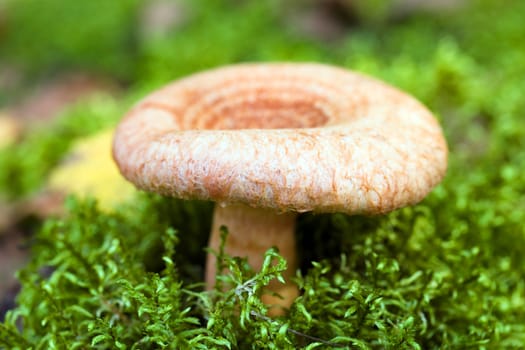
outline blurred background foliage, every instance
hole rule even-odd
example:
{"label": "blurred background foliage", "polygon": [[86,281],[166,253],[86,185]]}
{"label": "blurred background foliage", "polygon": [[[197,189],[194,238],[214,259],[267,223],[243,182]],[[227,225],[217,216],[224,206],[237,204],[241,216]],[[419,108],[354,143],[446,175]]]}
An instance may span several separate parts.
{"label": "blurred background foliage", "polygon": [[[373,0],[245,0],[120,0],[116,1],[0,0],[0,118],[17,122],[14,140],[0,146],[0,233],[2,239],[21,228],[38,231],[29,262],[20,275],[23,284],[16,311],[9,314],[1,331],[6,347],[49,347],[60,339],[69,345],[108,348],[135,344],[185,346],[195,339],[191,346],[292,348],[329,346],[286,331],[286,327],[351,348],[475,348],[498,349],[525,347],[525,126],[525,44],[525,2],[520,0]],[[114,126],[125,111],[144,94],[174,79],[208,68],[244,61],[313,61],[334,64],[373,75],[415,95],[433,110],[442,123],[451,151],[447,179],[421,204],[380,218],[348,217],[341,215],[303,215],[297,229],[303,253],[301,275],[297,278],[303,292],[288,315],[275,324],[255,317],[247,327],[239,325],[237,307],[264,313],[260,305],[245,303],[223,296],[229,303],[216,303],[188,286],[201,280],[208,221],[210,206],[139,195],[135,203],[122,205],[112,213],[98,211],[91,202],[70,205],[70,214],[40,230],[41,219],[28,223],[24,207],[47,190],[49,182],[72,147],[87,136]],[[70,74],[83,74],[94,88],[48,113],[31,100]],[[160,283],[154,276],[161,276],[172,292],[173,313],[167,316],[158,304],[145,315],[138,304],[151,302],[159,293],[151,288]],[[76,246],[82,247],[81,260],[94,264],[115,260],[132,265],[131,269],[101,267],[99,278],[81,283],[76,280],[90,274],[79,261]],[[169,251],[177,244],[175,262],[179,274],[169,274],[158,252]],[[161,315],[172,330],[147,323]],[[179,231],[178,239],[159,239],[168,229]],[[52,280],[42,275],[42,267],[52,265],[55,270]],[[118,254],[110,255],[99,247],[115,244]],[[122,286],[122,280],[145,293],[141,296]],[[2,210],[18,220],[3,225]],[[63,323],[64,314],[79,324]],[[66,82],[58,96],[72,89]],[[25,327],[17,327],[19,316]],[[48,327],[41,322],[47,314]],[[58,301],[62,310],[53,309]]]}

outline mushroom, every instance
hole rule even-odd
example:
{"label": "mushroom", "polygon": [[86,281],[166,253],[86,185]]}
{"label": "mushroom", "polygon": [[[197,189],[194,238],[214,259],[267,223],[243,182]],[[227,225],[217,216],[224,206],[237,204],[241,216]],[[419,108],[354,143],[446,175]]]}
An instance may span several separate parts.
{"label": "mushroom", "polygon": [[[118,125],[114,138],[113,155],[123,176],[141,189],[179,198],[216,201],[209,247],[218,250],[220,226],[225,225],[229,231],[224,250],[233,256],[246,256],[254,268],[261,267],[263,252],[275,245],[289,265],[283,276],[287,283],[283,285],[270,285],[269,289],[283,297],[262,300],[281,308],[289,306],[298,292],[290,281],[297,267],[294,231],[297,212],[340,212],[350,214],[379,214],[419,202],[442,180],[447,168],[447,146],[438,122],[426,108],[412,97],[377,80],[340,68],[319,64],[266,63],[233,65],[204,72],[179,80],[150,95],[137,104]],[[206,283],[208,288],[213,288],[216,271],[215,258],[209,255],[206,267]]]}

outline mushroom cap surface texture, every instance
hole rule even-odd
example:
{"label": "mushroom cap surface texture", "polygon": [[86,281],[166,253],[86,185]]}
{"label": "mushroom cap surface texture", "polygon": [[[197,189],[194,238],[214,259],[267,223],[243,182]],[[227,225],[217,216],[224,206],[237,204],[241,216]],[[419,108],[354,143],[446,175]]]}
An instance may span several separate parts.
{"label": "mushroom cap surface texture", "polygon": [[224,204],[242,203],[250,206],[285,211],[341,212],[351,214],[378,214],[419,202],[442,179],[446,171],[448,150],[441,128],[432,114],[414,98],[378,80],[344,69],[320,64],[300,63],[263,63],[234,65],[207,71],[176,81],[146,97],[129,112],[117,127],[113,145],[113,155],[123,175],[141,189],[179,198],[211,200]]}

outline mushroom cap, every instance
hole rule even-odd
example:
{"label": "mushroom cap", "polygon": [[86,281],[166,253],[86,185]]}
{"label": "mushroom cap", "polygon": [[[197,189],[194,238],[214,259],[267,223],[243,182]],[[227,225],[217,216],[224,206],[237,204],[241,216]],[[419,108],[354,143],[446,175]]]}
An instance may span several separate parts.
{"label": "mushroom cap", "polygon": [[180,198],[211,200],[224,204],[237,203],[280,211],[342,212],[352,214],[374,214],[386,212],[421,201],[446,173],[448,149],[439,124],[430,112],[414,98],[378,80],[340,68],[318,64],[265,63],[233,65],[204,72],[176,81],[146,97],[129,112],[117,127],[113,145],[113,155],[123,176],[142,189]]}

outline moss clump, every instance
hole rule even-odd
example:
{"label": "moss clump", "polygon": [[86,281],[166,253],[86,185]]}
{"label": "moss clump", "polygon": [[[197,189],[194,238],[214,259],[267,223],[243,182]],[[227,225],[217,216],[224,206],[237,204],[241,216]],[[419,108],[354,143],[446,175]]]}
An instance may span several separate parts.
{"label": "moss clump", "polygon": [[134,54],[133,37],[133,29],[136,25],[135,14],[140,2],[136,0],[121,0],[111,3],[101,0],[75,4],[60,0],[48,0],[44,2],[37,0],[8,0],[3,4],[5,8],[4,25],[4,39],[2,45],[5,49],[3,60],[20,68],[30,76],[39,76],[54,71],[81,67],[85,70],[114,75],[124,78],[128,77],[133,70],[133,60],[128,59]]}
{"label": "moss clump", "polygon": [[285,268],[285,263],[273,249],[266,254],[267,262],[260,271],[252,272],[244,260],[219,254],[232,273],[218,279],[235,287],[225,292],[202,292],[203,248],[209,226],[198,219],[209,214],[210,206],[206,203],[188,203],[154,196],[140,198],[140,207],[132,206],[111,214],[100,212],[93,202],[69,201],[69,218],[59,221],[50,221],[32,242],[33,260],[19,275],[24,286],[18,300],[20,307],[8,313],[6,321],[0,328],[0,343],[6,348],[64,348],[94,346],[101,348],[154,348],[158,346],[172,348],[312,348],[326,346],[349,348],[461,348],[476,347],[503,348],[522,343],[525,329],[523,323],[524,285],[513,265],[512,257],[497,256],[498,247],[471,244],[476,233],[460,226],[447,230],[437,224],[437,208],[444,203],[434,196],[429,204],[402,210],[382,218],[347,217],[343,215],[303,216],[300,221],[301,249],[306,251],[316,239],[311,234],[323,234],[326,251],[317,253],[331,257],[304,266],[296,281],[304,293],[294,303],[288,316],[272,320],[265,316],[266,310],[260,299],[264,286]]}

